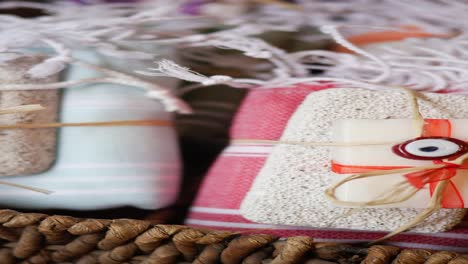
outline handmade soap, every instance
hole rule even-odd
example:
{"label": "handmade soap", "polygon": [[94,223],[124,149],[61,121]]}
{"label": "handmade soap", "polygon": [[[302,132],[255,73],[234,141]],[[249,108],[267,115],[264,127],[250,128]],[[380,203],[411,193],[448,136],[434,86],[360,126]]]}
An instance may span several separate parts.
{"label": "handmade soap", "polygon": [[[415,131],[414,121],[409,119],[368,120],[349,119],[345,120],[337,120],[333,126],[333,141],[362,144],[357,146],[334,147],[332,151],[332,171],[336,174],[334,180],[340,180],[350,175],[372,171],[398,169],[404,167],[412,167],[429,166],[445,158],[465,152],[464,141],[468,141],[468,119],[447,120],[443,119],[435,120],[426,120],[424,132],[428,138],[414,139]],[[383,194],[388,193],[395,184],[408,180],[404,173],[400,173],[356,180],[347,183],[337,189],[337,196],[340,200],[363,202],[374,200]],[[430,184],[426,184],[414,197],[402,203],[383,206],[378,207],[402,207],[425,208],[430,200]],[[456,170],[456,175],[449,180],[457,187],[456,192],[460,193],[462,199],[468,202],[468,169],[461,168]],[[364,143],[379,143],[383,144],[375,145],[367,145]],[[461,146],[451,141],[458,142],[459,139]]]}

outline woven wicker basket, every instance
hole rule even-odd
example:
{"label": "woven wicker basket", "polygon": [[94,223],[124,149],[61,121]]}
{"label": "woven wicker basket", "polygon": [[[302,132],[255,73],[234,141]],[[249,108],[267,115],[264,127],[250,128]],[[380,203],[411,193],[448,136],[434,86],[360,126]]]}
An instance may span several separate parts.
{"label": "woven wicker basket", "polygon": [[240,234],[234,232],[203,230],[177,225],[154,225],[146,221],[126,219],[109,220],[81,219],[65,216],[49,216],[37,213],[21,213],[10,210],[0,210],[0,264],[19,263],[74,263],[85,264],[98,263],[112,264],[123,263],[152,263],[156,264],[183,263],[212,264],[217,263],[233,264],[238,263],[268,263],[273,264],[314,263],[318,259],[326,260],[335,263],[371,263],[375,264],[394,263],[459,264],[468,263],[468,255],[461,255],[451,252],[436,252],[425,250],[404,250],[391,246],[373,246],[351,245],[331,243],[314,243],[313,238],[307,237],[292,237],[284,239],[268,235],[256,234]]}

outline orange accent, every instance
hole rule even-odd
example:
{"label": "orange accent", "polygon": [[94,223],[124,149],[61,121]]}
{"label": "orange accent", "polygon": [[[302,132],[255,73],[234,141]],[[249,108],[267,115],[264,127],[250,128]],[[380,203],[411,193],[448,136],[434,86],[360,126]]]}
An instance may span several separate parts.
{"label": "orange accent", "polygon": [[[468,169],[468,166],[464,165],[456,165],[439,161],[434,161],[435,164],[446,164],[447,167],[432,169],[405,174],[406,180],[415,187],[419,189],[423,188],[428,183],[431,197],[439,181],[445,180],[449,180],[449,184],[444,192],[442,200],[442,208],[464,208],[464,202],[460,192],[454,183],[450,179],[456,175],[458,169]],[[363,173],[381,170],[391,170],[405,168],[410,168],[407,166],[373,166],[345,165],[339,164],[332,161],[331,171],[340,174],[350,174]],[[445,119],[425,119],[424,127],[422,136],[427,137],[435,136],[446,137],[450,137],[451,133],[451,124],[449,120]]]}
{"label": "orange accent", "polygon": [[414,186],[419,189],[423,188],[425,184],[429,184],[430,194],[432,196],[439,182],[448,179],[449,183],[445,190],[443,194],[441,203],[443,208],[464,208],[464,203],[463,198],[460,193],[458,189],[455,185],[450,179],[456,175],[458,169],[463,169],[463,166],[449,166],[447,167],[419,172],[411,173],[404,175],[409,182]]}
{"label": "orange accent", "polygon": [[[347,40],[353,44],[357,46],[363,46],[376,43],[399,41],[403,40],[407,38],[422,38],[437,37],[446,38],[451,37],[448,35],[434,34],[426,32],[415,26],[407,25],[409,26],[400,26],[400,28],[409,31],[386,31],[372,32],[355,35],[348,37]],[[337,44],[330,48],[334,51],[339,52],[354,53],[343,46]]]}
{"label": "orange accent", "polygon": [[[465,205],[461,194],[459,190],[453,182],[454,181],[450,181],[449,184],[445,190],[443,195],[442,206],[445,208],[465,208]],[[431,195],[433,191],[432,185],[431,186]]]}
{"label": "orange accent", "polygon": [[348,165],[343,165],[332,161],[332,163],[331,168],[333,172],[340,174],[350,174],[361,173],[372,172],[382,170],[391,170],[396,169],[411,168],[407,166],[370,166]]}
{"label": "orange accent", "polygon": [[433,137],[437,136],[440,137],[451,137],[451,124],[449,120],[445,119],[425,119],[425,122],[423,131],[422,136],[425,137]]}

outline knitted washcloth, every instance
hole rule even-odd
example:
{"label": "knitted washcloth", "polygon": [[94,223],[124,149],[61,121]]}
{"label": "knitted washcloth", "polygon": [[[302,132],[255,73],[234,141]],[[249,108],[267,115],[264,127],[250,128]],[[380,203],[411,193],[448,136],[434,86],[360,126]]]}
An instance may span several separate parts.
{"label": "knitted washcloth", "polygon": [[[20,130],[2,130],[0,134],[0,145],[2,151],[0,157],[0,176],[23,175],[35,174],[44,171],[50,167],[55,159],[56,129],[22,129]],[[41,111],[4,115],[0,115],[0,122],[4,124],[27,123],[48,123],[57,121],[59,100],[59,92],[56,90],[40,90],[36,91],[8,91],[0,92],[0,108],[29,104],[40,104],[47,108]],[[45,58],[41,56],[31,56],[29,57],[23,57],[0,65],[0,84],[33,84],[54,82],[58,80],[58,74],[42,79],[30,79],[24,74],[33,66],[41,62]]]}
{"label": "knitted washcloth", "polygon": [[[241,209],[242,215],[248,219],[256,222],[320,227],[343,228],[382,231],[391,231],[412,220],[423,209],[403,208],[368,208],[360,210],[356,213],[346,216],[349,209],[335,206],[325,198],[324,192],[335,175],[330,171],[330,147],[309,147],[290,145],[277,145],[274,149],[243,202]],[[331,141],[331,127],[334,120],[341,119],[399,119],[412,118],[412,111],[406,94],[400,91],[373,91],[361,89],[333,89],[313,93],[307,97],[290,120],[281,140],[324,142]],[[425,93],[419,96],[426,100],[419,100],[422,115],[426,118],[468,118],[468,96]],[[464,217],[465,209],[441,209],[412,230],[419,232],[437,232],[449,229],[458,223]]]}

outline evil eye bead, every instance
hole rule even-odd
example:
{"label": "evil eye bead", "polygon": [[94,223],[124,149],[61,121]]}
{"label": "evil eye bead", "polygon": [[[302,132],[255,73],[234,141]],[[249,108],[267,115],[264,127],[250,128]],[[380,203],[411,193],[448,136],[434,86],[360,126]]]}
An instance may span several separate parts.
{"label": "evil eye bead", "polygon": [[438,157],[449,156],[454,154],[458,152],[460,148],[460,146],[454,142],[443,139],[422,139],[411,142],[405,146],[405,150],[410,154],[417,156],[426,157]]}
{"label": "evil eye bead", "polygon": [[466,142],[457,139],[445,137],[422,137],[404,142],[393,147],[393,152],[398,155],[408,159],[425,160],[430,160],[443,159],[460,155],[466,153],[468,150],[468,146]]}

